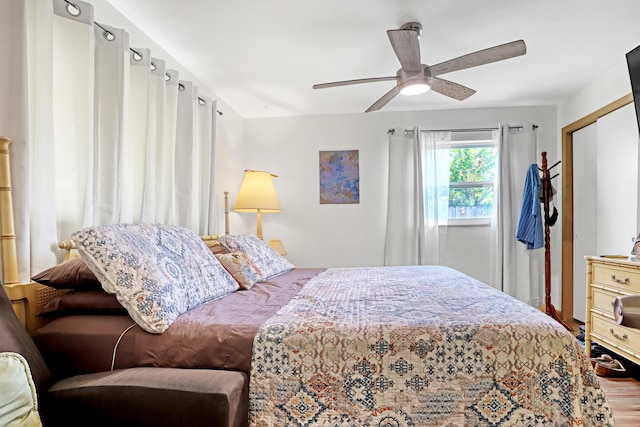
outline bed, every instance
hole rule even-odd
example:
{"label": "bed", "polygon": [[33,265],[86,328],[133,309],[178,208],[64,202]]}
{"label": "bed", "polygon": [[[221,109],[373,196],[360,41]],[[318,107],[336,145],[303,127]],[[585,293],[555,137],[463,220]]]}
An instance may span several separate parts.
{"label": "bed", "polygon": [[[285,260],[276,260],[285,270],[256,281],[246,289],[235,288],[178,314],[168,323],[147,323],[128,307],[140,301],[125,301],[118,293],[117,304],[106,308],[85,307],[81,311],[65,310],[37,318],[44,323],[33,337],[57,377],[137,366],[238,370],[250,373],[249,426],[557,426],[614,426],[611,410],[585,353],[573,336],[549,316],[453,269],[438,266],[290,269]],[[260,252],[269,250],[253,236],[222,236],[203,246],[212,255],[188,267],[200,269],[203,261],[218,269],[214,252],[221,247],[259,264],[250,247],[239,251],[233,240],[248,241]],[[54,294],[53,305],[80,291],[75,284],[51,289],[41,284],[23,287],[25,306],[16,308],[26,317],[38,310],[38,293]],[[90,238],[102,244],[100,251],[61,263],[67,268],[70,262],[90,264],[110,251],[121,252],[126,240],[111,240],[88,233],[73,240],[76,244]],[[83,291],[114,291],[101,275],[110,273],[90,268],[101,286]],[[189,263],[194,254],[179,251],[179,258]],[[160,332],[146,330],[153,327],[166,328]],[[176,246],[164,245],[165,250],[175,251]],[[13,296],[20,292],[10,285]]]}
{"label": "bed", "polygon": [[455,270],[434,266],[308,269],[292,269],[216,300],[201,305],[179,316],[163,334],[146,333],[128,314],[64,314],[39,329],[34,338],[55,374],[64,376],[138,366],[148,366],[240,370],[250,374],[250,426],[295,425],[425,425],[614,425],[611,412],[586,355],[575,338],[549,316]]}

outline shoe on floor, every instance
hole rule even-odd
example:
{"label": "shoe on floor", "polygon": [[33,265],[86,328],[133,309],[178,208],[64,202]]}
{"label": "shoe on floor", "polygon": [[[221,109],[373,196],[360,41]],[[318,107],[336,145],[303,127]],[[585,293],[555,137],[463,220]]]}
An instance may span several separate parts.
{"label": "shoe on floor", "polygon": [[613,362],[613,358],[609,355],[608,354],[604,354],[599,357],[595,357],[590,359],[592,367],[595,367],[598,362],[602,362],[609,363]]}
{"label": "shoe on floor", "polygon": [[629,375],[627,371],[620,361],[614,359],[613,361],[609,362],[603,361],[599,361],[596,363],[595,370],[596,375],[603,377],[625,377]]}

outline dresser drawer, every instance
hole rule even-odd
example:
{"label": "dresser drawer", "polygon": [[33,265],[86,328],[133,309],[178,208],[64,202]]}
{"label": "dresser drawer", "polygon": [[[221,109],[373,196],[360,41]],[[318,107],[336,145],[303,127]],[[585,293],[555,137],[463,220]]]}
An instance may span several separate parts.
{"label": "dresser drawer", "polygon": [[608,347],[612,346],[624,352],[628,356],[639,356],[634,349],[640,349],[640,330],[636,329],[628,328],[618,325],[614,320],[592,313],[592,337],[604,345]]}
{"label": "dresser drawer", "polygon": [[640,293],[640,271],[633,269],[625,269],[623,265],[619,267],[615,266],[594,264],[593,269],[593,279],[594,283],[616,288],[631,293]]}
{"label": "dresser drawer", "polygon": [[615,300],[620,294],[599,288],[591,287],[592,293],[591,298],[592,308],[598,311],[604,313],[608,317],[614,318],[613,305]]}

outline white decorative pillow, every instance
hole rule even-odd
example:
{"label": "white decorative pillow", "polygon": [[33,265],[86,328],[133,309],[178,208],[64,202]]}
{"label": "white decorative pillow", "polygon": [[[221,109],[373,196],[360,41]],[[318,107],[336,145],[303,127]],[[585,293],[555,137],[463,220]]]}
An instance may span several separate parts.
{"label": "white decorative pillow", "polygon": [[268,278],[286,272],[296,267],[293,264],[279,254],[273,249],[266,244],[255,235],[246,235],[236,236],[227,235],[218,237],[218,241],[232,252],[241,252],[247,255],[251,262],[258,271],[258,276],[257,281],[262,281]]}
{"label": "white decorative pillow", "polygon": [[42,427],[37,408],[37,396],[35,387],[27,361],[19,354],[11,352],[0,353],[0,426],[23,427]]}
{"label": "white decorative pillow", "polygon": [[105,291],[115,294],[118,300],[140,327],[151,333],[163,333],[179,315],[205,302],[222,297],[237,290],[239,285],[222,266],[200,238],[194,233],[186,228],[156,224],[111,224],[83,229],[72,235],[82,258],[100,281]]}
{"label": "white decorative pillow", "polygon": [[249,259],[244,253],[240,252],[230,252],[232,253],[220,254],[215,255],[218,260],[223,266],[234,278],[238,283],[242,289],[249,289],[257,282],[258,272]]}

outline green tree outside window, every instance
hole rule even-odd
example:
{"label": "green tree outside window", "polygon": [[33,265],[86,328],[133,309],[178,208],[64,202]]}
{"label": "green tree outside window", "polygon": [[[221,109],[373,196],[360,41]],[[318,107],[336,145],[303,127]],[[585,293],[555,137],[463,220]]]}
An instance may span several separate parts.
{"label": "green tree outside window", "polygon": [[490,217],[493,204],[493,184],[495,172],[496,148],[492,146],[484,146],[482,147],[464,147],[458,148],[452,147],[450,151],[450,183],[449,206],[449,219],[467,218]]}

